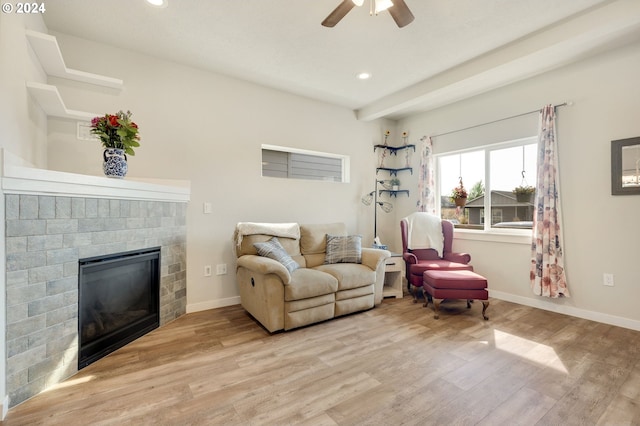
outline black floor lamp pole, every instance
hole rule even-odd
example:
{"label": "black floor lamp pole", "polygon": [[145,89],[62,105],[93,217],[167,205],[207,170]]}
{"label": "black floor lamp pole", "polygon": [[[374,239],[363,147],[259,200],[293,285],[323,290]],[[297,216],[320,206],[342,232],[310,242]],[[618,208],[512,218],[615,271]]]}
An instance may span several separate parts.
{"label": "black floor lamp pole", "polygon": [[374,240],[374,244],[375,242],[376,237],[377,239],[377,213],[378,203],[377,199],[378,193],[377,186],[378,182],[376,179],[376,185],[374,189]]}

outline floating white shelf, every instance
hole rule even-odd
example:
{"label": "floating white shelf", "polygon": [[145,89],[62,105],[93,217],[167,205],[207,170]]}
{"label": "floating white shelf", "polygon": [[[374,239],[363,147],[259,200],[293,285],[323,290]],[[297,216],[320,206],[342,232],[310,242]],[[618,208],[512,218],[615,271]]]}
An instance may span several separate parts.
{"label": "floating white shelf", "polygon": [[68,68],[66,66],[56,38],[53,36],[31,30],[26,30],[26,35],[31,45],[47,75],[113,88],[120,89],[123,87],[123,80]]}
{"label": "floating white shelf", "polygon": [[27,82],[26,86],[29,92],[36,100],[48,116],[52,116],[69,119],[88,121],[97,116],[102,115],[93,113],[67,109],[61,96],[57,88],[54,86],[36,82]]}

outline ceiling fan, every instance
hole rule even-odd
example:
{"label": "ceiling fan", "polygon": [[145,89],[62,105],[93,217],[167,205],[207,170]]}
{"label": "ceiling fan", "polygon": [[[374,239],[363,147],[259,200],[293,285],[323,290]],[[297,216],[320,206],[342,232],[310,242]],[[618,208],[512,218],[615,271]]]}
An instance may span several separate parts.
{"label": "ceiling fan", "polygon": [[[414,16],[406,4],[404,0],[370,0],[370,15],[377,14],[382,11],[388,10],[397,25],[401,28],[409,24],[414,20]],[[343,0],[325,19],[321,24],[326,27],[334,27],[354,6],[363,6],[364,0]]]}

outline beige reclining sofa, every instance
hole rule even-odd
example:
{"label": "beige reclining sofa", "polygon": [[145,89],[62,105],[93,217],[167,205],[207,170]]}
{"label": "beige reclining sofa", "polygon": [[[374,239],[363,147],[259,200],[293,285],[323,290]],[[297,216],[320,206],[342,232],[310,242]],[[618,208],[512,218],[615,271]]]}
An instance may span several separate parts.
{"label": "beige reclining sofa", "polygon": [[[301,225],[296,223],[272,224],[241,222],[237,224],[234,236],[237,265],[236,274],[242,306],[270,332],[292,329],[359,311],[370,309],[381,302],[385,270],[385,259],[390,256],[389,251],[362,247],[358,236],[349,236],[344,223]],[[281,253],[280,247],[286,251],[285,260],[273,260],[278,256],[259,255],[257,247]],[[297,264],[292,266],[291,259]]]}

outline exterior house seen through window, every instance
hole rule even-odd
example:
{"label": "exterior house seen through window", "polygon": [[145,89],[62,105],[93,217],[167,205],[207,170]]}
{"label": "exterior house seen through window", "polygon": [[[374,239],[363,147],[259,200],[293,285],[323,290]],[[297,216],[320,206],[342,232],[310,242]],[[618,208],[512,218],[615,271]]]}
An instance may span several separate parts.
{"label": "exterior house seen through window", "polygon": [[[531,229],[535,209],[533,190],[536,184],[537,162],[537,137],[525,139],[476,148],[469,150],[439,155],[437,164],[440,199],[440,214],[443,219],[451,220],[456,227],[481,230],[504,229]],[[454,188],[460,187],[461,183],[467,194],[466,203],[463,208],[451,198]]]}

